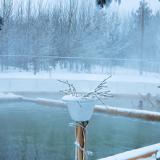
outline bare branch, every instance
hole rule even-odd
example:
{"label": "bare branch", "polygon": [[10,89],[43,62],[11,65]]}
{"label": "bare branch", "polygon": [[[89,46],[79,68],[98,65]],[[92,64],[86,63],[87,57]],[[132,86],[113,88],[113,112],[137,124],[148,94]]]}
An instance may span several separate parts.
{"label": "bare branch", "polygon": [[63,91],[60,92],[62,92],[66,95],[70,95],[77,96],[77,92],[76,89],[73,84],[70,83],[66,80],[56,80],[68,86],[68,89]]}
{"label": "bare branch", "polygon": [[83,96],[86,97],[95,97],[99,96],[101,98],[109,97],[112,95],[108,94],[111,92],[109,90],[105,90],[109,87],[107,85],[107,81],[111,76],[112,75],[109,76],[105,79],[95,88],[93,92],[90,92]]}
{"label": "bare branch", "polygon": [[73,84],[69,83],[67,80],[62,81],[64,80],[57,80],[60,82],[68,86],[68,89],[63,91],[60,92],[62,92],[66,95],[79,96],[83,98],[95,98],[101,102],[103,104],[105,103],[102,100],[102,98],[111,97],[113,96],[111,95],[109,90],[106,89],[108,89],[107,82],[107,80],[112,76],[110,76],[105,79],[99,84],[98,85],[93,91],[86,94],[81,94],[83,95],[78,94],[76,89]]}

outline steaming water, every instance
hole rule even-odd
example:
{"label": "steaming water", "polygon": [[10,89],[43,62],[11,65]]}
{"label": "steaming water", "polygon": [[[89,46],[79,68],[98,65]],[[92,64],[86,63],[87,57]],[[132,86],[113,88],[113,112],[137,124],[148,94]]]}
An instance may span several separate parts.
{"label": "steaming water", "polygon": [[[11,103],[0,103],[0,159],[5,160],[68,160],[74,159],[74,129],[69,127],[68,124],[71,120],[66,109],[51,108],[24,102],[19,103],[17,102],[13,102]],[[154,122],[147,122],[145,121],[119,117],[115,117],[103,115],[95,114],[92,119],[89,125],[87,138],[88,144],[88,149],[93,151],[94,155],[90,159],[95,159],[104,157],[121,152],[160,142],[160,138],[159,134],[160,128],[160,123]]]}

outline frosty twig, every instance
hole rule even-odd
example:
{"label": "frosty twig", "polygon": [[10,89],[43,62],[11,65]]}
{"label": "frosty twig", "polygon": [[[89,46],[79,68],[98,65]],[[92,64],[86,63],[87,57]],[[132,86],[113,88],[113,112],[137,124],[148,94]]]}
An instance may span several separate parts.
{"label": "frosty twig", "polygon": [[[112,76],[109,76],[106,78],[99,84],[98,85],[93,91],[83,95],[80,96],[83,98],[96,98],[101,101],[100,99],[102,98],[111,97],[110,90],[109,92],[107,83],[108,79]],[[66,90],[60,91],[62,92],[66,95],[70,95],[78,97],[79,96],[81,95],[79,94],[78,94],[76,89],[74,85],[70,83],[66,80],[57,80],[60,82],[68,86],[68,89]]]}
{"label": "frosty twig", "polygon": [[90,92],[83,96],[86,97],[92,97],[92,98],[94,97],[99,98],[97,97],[102,98],[103,98],[111,96],[109,93],[111,92],[109,90],[105,90],[108,88],[107,81],[111,76],[109,76],[101,82],[94,90],[93,92]]}
{"label": "frosty twig", "polygon": [[77,92],[76,89],[73,84],[69,83],[68,80],[57,80],[62,83],[63,83],[69,87],[67,88],[69,89],[60,91],[62,92],[66,95],[68,95],[77,96]]}

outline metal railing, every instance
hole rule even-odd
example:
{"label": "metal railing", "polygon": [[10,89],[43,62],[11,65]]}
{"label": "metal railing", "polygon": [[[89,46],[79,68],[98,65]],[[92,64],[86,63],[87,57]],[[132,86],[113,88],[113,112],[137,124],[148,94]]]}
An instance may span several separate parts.
{"label": "metal railing", "polygon": [[41,71],[48,71],[52,70],[54,71],[59,70],[63,70],[71,72],[75,72],[94,73],[107,73],[111,74],[122,73],[128,74],[132,72],[135,72],[140,73],[141,68],[142,69],[142,73],[151,72],[160,73],[160,61],[156,60],[147,60],[131,59],[109,58],[101,58],[79,57],[69,57],[47,56],[42,56],[20,55],[0,55],[0,72],[2,72],[12,70],[16,70],[33,71],[34,73],[35,74]]}

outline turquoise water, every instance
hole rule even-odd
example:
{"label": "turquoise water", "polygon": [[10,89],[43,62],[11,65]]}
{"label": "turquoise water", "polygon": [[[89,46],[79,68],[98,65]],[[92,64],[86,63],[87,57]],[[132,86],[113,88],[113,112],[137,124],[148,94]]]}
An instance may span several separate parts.
{"label": "turquoise water", "polygon": [[[72,122],[66,109],[52,108],[25,102],[14,102],[10,103],[0,103],[0,160],[69,160],[74,159],[74,128],[68,126],[69,123]],[[88,146],[87,144],[88,149],[94,153],[92,157],[88,158],[91,160],[104,157],[136,148],[160,142],[160,122],[149,122],[141,120],[125,118],[123,117],[115,117],[107,115],[99,114],[94,114],[88,128],[87,140]]]}

